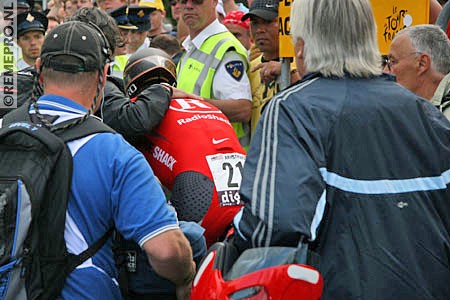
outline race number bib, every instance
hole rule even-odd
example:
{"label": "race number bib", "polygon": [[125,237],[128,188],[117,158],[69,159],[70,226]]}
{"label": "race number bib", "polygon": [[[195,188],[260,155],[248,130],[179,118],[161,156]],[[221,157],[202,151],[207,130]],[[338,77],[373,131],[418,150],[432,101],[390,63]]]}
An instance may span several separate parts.
{"label": "race number bib", "polygon": [[243,169],[246,155],[238,153],[230,153],[226,154],[218,154],[206,156],[207,161],[213,177],[215,186],[218,193],[219,202],[221,206],[230,206],[241,205],[239,191],[241,183]]}

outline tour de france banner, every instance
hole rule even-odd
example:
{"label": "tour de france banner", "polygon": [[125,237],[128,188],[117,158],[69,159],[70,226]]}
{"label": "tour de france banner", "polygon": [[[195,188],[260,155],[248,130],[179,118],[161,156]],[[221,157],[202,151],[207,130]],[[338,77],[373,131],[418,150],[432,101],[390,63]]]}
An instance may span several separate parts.
{"label": "tour de france banner", "polygon": [[292,59],[294,56],[294,46],[290,34],[290,14],[291,6],[294,0],[280,0],[279,3],[279,57],[287,58],[291,57]]}
{"label": "tour de france banner", "polygon": [[[381,54],[387,55],[391,42],[397,32],[406,27],[421,24],[428,24],[429,20],[429,0],[370,0],[374,14],[377,26],[378,42]],[[294,0],[280,0],[279,5],[279,57],[294,57],[293,45],[290,34],[290,11]]]}
{"label": "tour de france banner", "polygon": [[378,42],[381,54],[387,55],[391,42],[397,32],[406,27],[421,24],[428,24],[429,20],[429,0],[370,0],[371,2],[377,26]]}

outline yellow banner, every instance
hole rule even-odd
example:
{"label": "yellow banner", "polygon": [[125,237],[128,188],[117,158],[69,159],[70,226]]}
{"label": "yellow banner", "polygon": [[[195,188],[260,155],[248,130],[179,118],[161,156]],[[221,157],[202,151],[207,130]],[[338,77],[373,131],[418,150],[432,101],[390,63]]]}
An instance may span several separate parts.
{"label": "yellow banner", "polygon": [[290,34],[290,14],[291,6],[294,0],[280,0],[279,5],[279,57],[282,58],[294,57],[294,46]]}
{"label": "yellow banner", "polygon": [[421,24],[428,24],[429,20],[429,0],[371,0],[373,10],[377,26],[378,34],[378,41],[381,54],[387,54],[392,40],[397,32],[406,27]]}

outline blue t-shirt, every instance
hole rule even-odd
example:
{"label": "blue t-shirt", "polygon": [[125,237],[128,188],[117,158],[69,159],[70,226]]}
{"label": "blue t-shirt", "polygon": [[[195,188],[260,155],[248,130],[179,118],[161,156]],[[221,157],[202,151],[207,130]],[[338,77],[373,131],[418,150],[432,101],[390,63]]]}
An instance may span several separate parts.
{"label": "blue t-shirt", "polygon": [[[109,228],[114,227],[127,239],[133,240],[142,246],[147,240],[167,230],[178,228],[178,223],[175,213],[167,204],[163,193],[150,167],[141,153],[125,141],[121,135],[110,133],[100,133],[67,143],[73,155],[73,171],[71,191],[68,204],[65,234],[66,242],[69,252],[77,254],[86,249],[107,232]],[[116,281],[117,273],[113,258],[110,239],[102,249],[72,272],[67,279],[61,297],[63,299],[121,299],[120,291]],[[61,116],[54,123],[81,116],[86,113],[86,108],[68,99],[53,95],[43,95],[38,101],[41,113]],[[32,106],[29,112],[34,112]]]}

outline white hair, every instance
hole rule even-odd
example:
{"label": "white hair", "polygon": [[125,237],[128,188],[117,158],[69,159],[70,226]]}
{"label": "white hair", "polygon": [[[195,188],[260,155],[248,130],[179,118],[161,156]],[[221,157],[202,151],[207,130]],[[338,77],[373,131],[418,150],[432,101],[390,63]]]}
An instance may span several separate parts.
{"label": "white hair", "polygon": [[450,71],[450,41],[444,31],[438,25],[424,24],[404,28],[395,35],[398,36],[405,34],[409,37],[411,43],[417,52],[426,53],[430,56],[432,68],[433,67],[442,74],[448,74]]}
{"label": "white hair", "polygon": [[369,0],[295,0],[291,9],[291,32],[294,44],[301,38],[304,42],[304,50],[303,55],[306,68],[308,72],[319,72],[326,76],[335,76],[342,77],[346,75],[357,77],[369,77],[381,74],[381,58],[377,41],[375,20]]}

